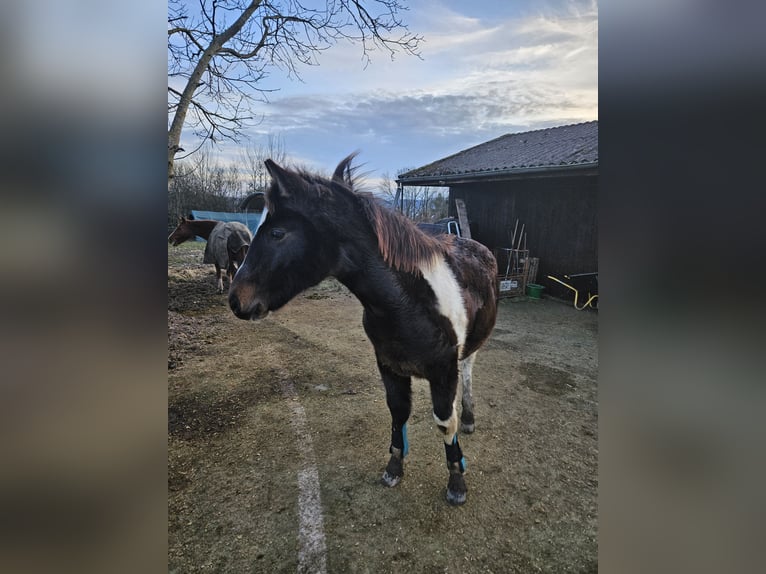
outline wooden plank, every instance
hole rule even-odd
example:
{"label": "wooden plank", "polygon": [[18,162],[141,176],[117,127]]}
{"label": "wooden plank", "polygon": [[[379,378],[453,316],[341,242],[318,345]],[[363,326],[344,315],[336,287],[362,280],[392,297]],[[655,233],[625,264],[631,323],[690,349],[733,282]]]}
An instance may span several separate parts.
{"label": "wooden plank", "polygon": [[460,227],[461,236],[470,239],[471,237],[470,229],[467,214],[467,212],[464,201],[461,199],[455,199],[455,203]]}
{"label": "wooden plank", "polygon": [[529,258],[528,283],[537,283],[537,276],[538,272],[539,258],[535,257],[533,258]]}

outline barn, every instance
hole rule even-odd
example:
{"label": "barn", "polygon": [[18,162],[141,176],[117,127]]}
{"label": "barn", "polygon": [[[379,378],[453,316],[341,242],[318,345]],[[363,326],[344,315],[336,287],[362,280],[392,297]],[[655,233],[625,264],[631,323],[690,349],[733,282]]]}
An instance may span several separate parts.
{"label": "barn", "polygon": [[[597,273],[598,121],[580,123],[505,135],[400,175],[396,182],[400,186],[429,186],[448,187],[450,216],[457,216],[456,200],[462,200],[465,205],[471,236],[494,251],[511,248],[513,229],[524,225],[529,258],[539,258],[536,282],[545,286],[548,293],[561,297],[570,296],[567,289],[548,279],[547,275],[559,276]],[[588,287],[594,292],[592,275]]]}

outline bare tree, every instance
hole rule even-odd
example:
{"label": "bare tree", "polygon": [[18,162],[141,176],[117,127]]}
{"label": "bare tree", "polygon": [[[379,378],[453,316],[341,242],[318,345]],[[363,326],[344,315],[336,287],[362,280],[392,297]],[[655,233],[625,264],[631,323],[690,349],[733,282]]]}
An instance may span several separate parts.
{"label": "bare tree", "polygon": [[243,197],[243,179],[238,165],[233,163],[227,166],[224,171],[223,186],[226,195],[230,197],[235,201]]}
{"label": "bare tree", "polygon": [[[395,181],[386,171],[381,178],[378,190],[391,204],[395,208],[414,221],[430,222],[435,221],[447,216],[447,201],[443,196],[440,189],[426,186],[404,186],[398,205],[393,205],[397,197],[397,189]],[[399,175],[410,170],[410,167],[398,170]]]}
{"label": "bare tree", "polygon": [[287,156],[282,138],[278,135],[269,134],[266,145],[254,144],[249,144],[241,151],[240,158],[246,180],[246,187],[248,192],[263,191],[267,186],[269,179],[264,163],[266,159],[271,159],[278,164],[284,164]]}
{"label": "bare tree", "polygon": [[225,166],[212,160],[206,151],[202,150],[194,155],[192,159],[178,162],[176,166],[177,173],[170,183],[168,193],[168,228],[176,226],[179,216],[186,216],[192,209],[214,211],[235,211],[238,203],[243,194],[243,183],[239,167],[234,164]]}
{"label": "bare tree", "polygon": [[396,184],[394,180],[388,172],[383,172],[379,181],[378,190],[380,194],[384,196],[386,200],[392,203],[396,196]]}
{"label": "bare tree", "polygon": [[379,49],[393,57],[398,52],[417,55],[421,37],[410,33],[398,15],[407,9],[400,0],[328,0],[314,3],[309,7],[298,0],[199,0],[199,10],[191,11],[182,0],[170,0],[168,16],[168,112],[171,118],[168,136],[168,178],[170,183],[184,125],[191,127],[203,140],[239,139],[245,125],[252,119],[250,104],[256,99],[264,99],[268,91],[261,83],[271,67],[280,68],[292,76],[299,76],[299,65],[317,65],[317,55],[343,39],[361,44],[363,61],[369,64],[372,50]]}

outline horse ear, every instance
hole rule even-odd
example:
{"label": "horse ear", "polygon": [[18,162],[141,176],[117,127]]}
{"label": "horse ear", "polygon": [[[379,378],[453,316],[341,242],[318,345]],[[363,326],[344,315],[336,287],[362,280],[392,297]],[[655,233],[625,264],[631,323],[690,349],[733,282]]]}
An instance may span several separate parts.
{"label": "horse ear", "polygon": [[280,166],[270,159],[266,159],[264,163],[268,171],[276,185],[268,188],[266,192],[266,202],[272,206],[281,199],[290,197],[293,192],[301,188],[304,182],[298,175]]}
{"label": "horse ear", "polygon": [[339,163],[334,172],[332,178],[334,180],[351,186],[353,178],[351,163],[358,153],[359,152],[354,152],[345,158]]}

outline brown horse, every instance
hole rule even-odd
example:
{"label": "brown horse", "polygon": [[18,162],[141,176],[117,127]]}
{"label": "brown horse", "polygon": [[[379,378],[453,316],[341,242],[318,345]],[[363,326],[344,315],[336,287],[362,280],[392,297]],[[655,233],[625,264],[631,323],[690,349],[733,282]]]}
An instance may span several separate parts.
{"label": "brown horse", "polygon": [[181,217],[178,225],[168,238],[169,243],[176,246],[197,236],[201,237],[207,240],[203,263],[211,263],[215,265],[218,289],[219,293],[223,292],[222,268],[226,270],[230,286],[237,269],[243,262],[252,239],[252,235],[247,226],[238,222],[223,222],[215,220],[195,220]]}
{"label": "brown horse", "polygon": [[285,169],[268,159],[265,164],[274,182],[266,193],[267,212],[255,234],[252,245],[229,290],[229,307],[241,319],[259,319],[289,302],[298,293],[332,275],[354,293],[364,307],[363,326],[374,347],[392,420],[390,458],[381,481],[394,487],[403,476],[403,460],[408,451],[406,426],[411,410],[411,376],[427,379],[430,385],[434,419],[443,436],[449,479],[445,498],[454,505],[465,503],[467,490],[463,476],[466,464],[458,441],[456,403],[459,377],[462,381],[461,431],[474,432],[472,368],[477,351],[488,338],[495,324],[497,308],[497,266],[493,254],[479,242],[451,235],[429,236],[401,214],[384,208],[373,196],[355,191],[350,165],[352,155],[341,162],[332,178]]}

